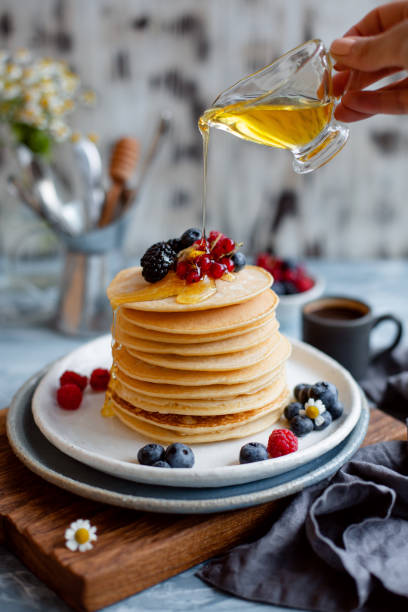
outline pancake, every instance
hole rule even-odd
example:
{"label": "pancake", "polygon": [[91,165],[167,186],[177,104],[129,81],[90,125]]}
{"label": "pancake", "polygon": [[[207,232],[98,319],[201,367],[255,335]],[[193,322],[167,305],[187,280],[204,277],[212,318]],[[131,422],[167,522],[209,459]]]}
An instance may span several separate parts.
{"label": "pancake", "polygon": [[274,334],[256,345],[241,351],[226,354],[202,356],[191,356],[167,354],[160,354],[134,351],[133,349],[126,347],[127,351],[133,356],[147,363],[163,367],[168,368],[186,371],[204,371],[215,372],[231,370],[235,370],[251,366],[261,361],[266,357],[270,355],[279,343],[279,332]]}
{"label": "pancake", "polygon": [[161,332],[141,327],[133,323],[125,316],[126,308],[118,308],[116,312],[114,324],[112,327],[112,334],[116,336],[116,332],[118,329],[125,333],[131,338],[136,338],[151,342],[155,342],[186,345],[188,344],[205,343],[213,342],[231,338],[256,329],[259,329],[275,320],[276,322],[275,312],[271,311],[269,315],[253,322],[235,329],[231,329],[219,332],[200,334],[182,334]]}
{"label": "pancake", "polygon": [[285,389],[283,393],[274,401],[260,408],[238,413],[223,415],[209,415],[201,416],[170,414],[165,414],[154,412],[147,412],[137,406],[133,406],[117,396],[113,395],[112,400],[122,411],[131,416],[134,416],[147,423],[155,425],[162,428],[169,429],[178,433],[185,434],[212,433],[212,431],[227,431],[239,425],[250,422],[257,419],[261,416],[268,414],[277,410],[281,407],[282,395],[286,397],[287,389]]}
{"label": "pancake", "polygon": [[[217,309],[244,302],[265,291],[274,282],[272,277],[265,269],[255,266],[247,266],[236,275],[236,281],[230,282],[220,279],[215,281],[217,291],[207,299],[198,303],[186,304],[179,304],[174,297],[126,303],[126,307],[138,311],[184,313],[184,312]],[[108,287],[107,294],[111,304],[120,296],[137,292],[147,288],[152,289],[153,284],[148,282],[143,278],[140,267],[133,267],[121,271],[113,280]]]}
{"label": "pancake", "polygon": [[164,384],[147,382],[135,379],[118,369],[115,374],[116,379],[125,385],[134,392],[143,394],[149,397],[171,399],[182,399],[184,400],[210,398],[214,400],[235,397],[243,394],[256,392],[273,383],[279,375],[282,368],[278,366],[275,370],[252,380],[247,382],[236,384],[221,384],[201,386],[183,386],[175,384]]}
{"label": "pancake", "polygon": [[228,385],[251,381],[263,375],[271,372],[283,364],[290,355],[290,343],[278,333],[278,341],[269,344],[270,351],[259,363],[238,369],[219,371],[191,371],[172,369],[150,364],[131,355],[124,347],[120,350],[116,348],[112,349],[114,361],[118,369],[131,377],[141,381],[165,384],[174,384],[182,386],[196,386],[222,384]]}
{"label": "pancake", "polygon": [[[220,332],[238,329],[256,321],[261,321],[274,311],[278,303],[278,298],[272,290],[268,289],[257,296],[244,303],[206,311],[184,312],[145,312],[131,309],[127,307],[123,309],[123,316],[132,323],[144,328],[155,330],[162,332],[180,334],[194,334],[192,335]],[[229,287],[233,283],[228,283]]]}
{"label": "pancake", "polygon": [[256,346],[277,331],[279,324],[274,316],[262,326],[235,336],[209,342],[199,342],[192,344],[171,343],[165,342],[144,340],[131,335],[122,329],[122,326],[116,321],[114,333],[115,339],[118,343],[123,345],[134,355],[134,351],[152,354],[168,354],[188,356],[187,357],[229,354],[245,350]]}
{"label": "pancake", "polygon": [[[276,410],[255,420],[233,428],[226,431],[213,431],[209,433],[195,434],[182,434],[178,432],[145,422],[130,414],[125,411],[117,404],[113,402],[113,410],[116,416],[127,426],[147,437],[153,441],[168,443],[172,443],[178,441],[189,444],[214,442],[229,439],[248,437],[258,432],[269,428],[278,421],[281,415],[281,409]],[[289,391],[285,394],[282,394],[281,407],[283,407],[289,398]]]}
{"label": "pancake", "polygon": [[231,414],[259,408],[275,400],[282,391],[286,383],[286,378],[282,370],[273,382],[260,390],[247,394],[238,395],[231,398],[217,399],[189,399],[187,400],[152,397],[136,392],[119,380],[115,380],[114,390],[116,395],[133,405],[137,406],[149,412],[156,412],[164,414],[173,413],[184,415],[208,415]]}
{"label": "pancake", "polygon": [[[179,440],[189,443],[202,443],[248,436],[271,426],[281,415],[290,395],[286,382],[285,363],[291,352],[290,343],[280,334],[275,312],[279,299],[271,289],[272,277],[257,266],[246,266],[241,272],[223,279],[188,286],[172,272],[158,283],[146,283],[141,274],[141,268],[124,269],[112,282],[108,289],[108,296],[114,309],[112,354],[113,362],[111,377],[102,414],[106,416],[115,415],[127,426],[153,440],[167,443]],[[194,296],[202,294],[203,287],[208,290],[206,299],[193,303]],[[176,296],[162,297],[177,292],[183,291],[184,304],[178,303]]]}

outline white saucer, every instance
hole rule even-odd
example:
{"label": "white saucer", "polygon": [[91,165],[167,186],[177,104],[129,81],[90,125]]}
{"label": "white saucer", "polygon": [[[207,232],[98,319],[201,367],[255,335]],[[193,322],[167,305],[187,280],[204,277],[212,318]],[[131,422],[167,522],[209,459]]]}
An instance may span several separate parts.
{"label": "white saucer", "polygon": [[[32,404],[34,420],[45,437],[61,451],[85,464],[112,475],[130,480],[151,484],[184,487],[218,487],[255,481],[283,473],[296,468],[318,457],[335,447],[352,431],[358,420],[361,410],[361,400],[357,384],[345,369],[324,354],[303,343],[292,340],[293,353],[288,365],[288,381],[291,388],[299,382],[313,383],[319,380],[328,380],[336,385],[345,408],[344,415],[322,432],[313,432],[299,440],[299,451],[282,457],[245,465],[238,465],[239,451],[242,445],[252,440],[266,444],[271,430],[259,433],[250,438],[192,446],[197,461],[193,469],[167,469],[138,465],[137,452],[141,446],[152,441],[127,428],[115,418],[104,418],[99,414],[105,394],[86,391],[80,409],[72,412],[63,410],[57,405],[55,397],[60,375],[67,369],[88,375],[95,367],[109,367],[111,362],[110,336],[104,336],[86,344],[55,363],[48,371],[36,389]],[[276,424],[275,428],[284,427],[288,424],[283,421]]]}

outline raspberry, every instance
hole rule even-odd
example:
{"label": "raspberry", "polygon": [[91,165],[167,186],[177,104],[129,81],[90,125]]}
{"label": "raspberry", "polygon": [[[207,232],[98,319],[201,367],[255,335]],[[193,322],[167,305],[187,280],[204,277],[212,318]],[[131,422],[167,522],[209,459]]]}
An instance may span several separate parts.
{"label": "raspberry", "polygon": [[282,456],[293,452],[298,449],[298,442],[297,438],[290,430],[286,429],[277,429],[272,432],[269,438],[268,443],[267,449],[270,457],[274,458]]}
{"label": "raspberry", "polygon": [[302,292],[306,291],[310,289],[314,286],[314,281],[310,278],[305,276],[296,280],[295,284],[298,291]]}
{"label": "raspberry", "polygon": [[70,383],[61,385],[57,392],[57,401],[60,407],[66,410],[77,410],[82,400],[82,391],[76,384]]}
{"label": "raspberry", "polygon": [[283,273],[279,268],[275,268],[272,270],[268,270],[271,272],[273,277],[275,281],[279,282],[283,281]]}
{"label": "raspberry", "polygon": [[257,265],[266,269],[271,272],[273,268],[274,264],[274,260],[273,260],[272,256],[267,253],[261,253],[263,254],[259,254],[256,261],[256,265]]}
{"label": "raspberry", "polygon": [[96,368],[92,373],[90,379],[90,385],[94,391],[103,391],[107,389],[110,378],[110,373],[108,369]]}
{"label": "raspberry", "polygon": [[71,383],[77,385],[83,392],[88,382],[88,378],[77,373],[69,370],[64,372],[61,376],[59,380],[61,386]]}
{"label": "raspberry", "polygon": [[298,277],[297,271],[293,269],[288,269],[283,272],[283,280],[292,282],[296,284]]}
{"label": "raspberry", "polygon": [[235,268],[235,265],[231,258],[225,257],[221,259],[220,263],[224,265],[225,265],[226,268],[228,272],[233,272]]}
{"label": "raspberry", "polygon": [[218,279],[222,277],[224,274],[226,270],[225,266],[222,264],[217,262],[213,262],[211,265],[209,272],[210,276],[214,279]]}

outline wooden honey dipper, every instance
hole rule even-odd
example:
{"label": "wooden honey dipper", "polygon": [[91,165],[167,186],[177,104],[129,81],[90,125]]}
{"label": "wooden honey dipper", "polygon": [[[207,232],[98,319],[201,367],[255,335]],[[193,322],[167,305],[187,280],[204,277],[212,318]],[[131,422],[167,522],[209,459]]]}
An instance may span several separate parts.
{"label": "wooden honey dipper", "polygon": [[103,227],[109,224],[115,218],[122,191],[126,182],[131,176],[136,166],[139,155],[139,144],[137,140],[133,138],[127,137],[121,139],[115,144],[112,155],[109,170],[109,174],[113,181],[111,188],[107,193],[105,201],[99,222],[99,227]]}

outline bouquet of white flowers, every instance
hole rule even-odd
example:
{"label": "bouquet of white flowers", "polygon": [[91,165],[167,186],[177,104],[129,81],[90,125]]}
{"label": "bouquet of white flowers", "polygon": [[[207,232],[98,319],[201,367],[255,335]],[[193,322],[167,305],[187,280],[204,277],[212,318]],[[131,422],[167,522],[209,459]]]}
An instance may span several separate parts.
{"label": "bouquet of white flowers", "polygon": [[34,59],[28,50],[22,49],[12,54],[0,50],[0,121],[8,123],[17,142],[24,144],[35,153],[45,155],[50,153],[52,141],[60,142],[70,138],[74,140],[80,136],[70,128],[68,120],[77,103],[92,105],[95,101],[95,92],[81,89],[79,78],[69,67],[66,62],[48,58]]}

